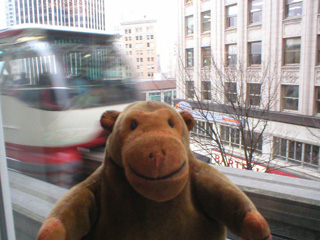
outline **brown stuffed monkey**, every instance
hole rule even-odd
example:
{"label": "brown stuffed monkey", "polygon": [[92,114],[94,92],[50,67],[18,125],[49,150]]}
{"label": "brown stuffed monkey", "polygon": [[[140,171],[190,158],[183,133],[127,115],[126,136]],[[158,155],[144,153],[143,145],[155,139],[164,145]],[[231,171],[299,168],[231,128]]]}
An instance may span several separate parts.
{"label": "brown stuffed monkey", "polygon": [[68,191],[64,197],[60,199],[40,229],[38,240],[89,240],[202,240],[226,239],[226,227],[231,231],[243,239],[252,240],[268,240],[272,238],[266,221],[257,210],[249,198],[221,173],[213,167],[196,159],[189,148],[189,132],[195,123],[191,114],[187,112],[176,112],[173,108],[166,104],[158,102],[137,102],[129,106],[121,113],[114,111],[106,111],[101,118],[101,126],[111,133],[107,142],[104,163],[88,178]]}

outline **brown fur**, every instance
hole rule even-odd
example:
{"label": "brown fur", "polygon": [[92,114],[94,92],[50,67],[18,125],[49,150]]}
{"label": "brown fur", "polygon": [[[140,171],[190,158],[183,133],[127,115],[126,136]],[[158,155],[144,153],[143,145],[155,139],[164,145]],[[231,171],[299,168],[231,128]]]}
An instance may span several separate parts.
{"label": "brown fur", "polygon": [[80,239],[105,240],[109,239],[124,240],[139,240],[143,239],[156,240],[198,239],[202,240],[225,239],[226,231],[225,226],[238,235],[245,239],[271,239],[269,227],[265,219],[261,216],[247,196],[233,184],[221,173],[211,166],[201,162],[194,157],[189,147],[189,136],[188,131],[192,129],[194,121],[191,115],[185,112],[179,114],[172,108],[165,104],[157,102],[139,102],[129,106],[121,113],[113,111],[104,113],[101,119],[101,125],[108,131],[112,131],[107,143],[104,163],[88,179],[71,189],[56,205],[41,228],[38,240],[57,239],[73,240]]}

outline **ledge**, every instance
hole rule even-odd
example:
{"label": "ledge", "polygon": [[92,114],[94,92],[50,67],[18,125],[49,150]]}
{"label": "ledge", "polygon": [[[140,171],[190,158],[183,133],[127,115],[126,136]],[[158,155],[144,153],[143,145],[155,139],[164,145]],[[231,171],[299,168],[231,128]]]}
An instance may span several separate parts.
{"label": "ledge", "polygon": [[[320,239],[320,182],[269,174],[267,174],[212,165],[226,175],[248,195],[268,221],[272,231],[275,236],[287,237],[295,239],[304,239],[313,240]],[[9,171],[9,176],[17,239],[22,240],[34,239],[42,223],[56,202],[68,190],[18,173]],[[273,238],[276,239],[289,239],[287,238]],[[238,239],[233,237],[231,239]]]}

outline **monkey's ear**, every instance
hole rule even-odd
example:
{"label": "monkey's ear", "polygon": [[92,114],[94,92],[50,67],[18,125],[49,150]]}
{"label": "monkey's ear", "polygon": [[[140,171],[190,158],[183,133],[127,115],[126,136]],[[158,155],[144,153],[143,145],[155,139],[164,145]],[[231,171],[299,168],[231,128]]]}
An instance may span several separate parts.
{"label": "monkey's ear", "polygon": [[192,129],[195,123],[195,121],[193,117],[189,112],[183,111],[181,112],[180,113],[180,114],[184,120],[186,124],[189,131]]}
{"label": "monkey's ear", "polygon": [[120,113],[120,112],[112,110],[111,111],[107,111],[103,113],[100,119],[100,123],[103,129],[104,128],[107,132],[111,133],[113,129],[114,123],[115,125],[116,120]]}

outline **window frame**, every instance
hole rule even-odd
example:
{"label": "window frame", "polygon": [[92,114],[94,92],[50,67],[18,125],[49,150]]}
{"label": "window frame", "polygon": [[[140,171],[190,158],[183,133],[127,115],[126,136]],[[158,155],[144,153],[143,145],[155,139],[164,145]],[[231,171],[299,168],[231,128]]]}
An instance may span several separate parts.
{"label": "window frame", "polygon": [[[320,65],[320,35],[317,35],[317,61],[316,65]],[[320,7],[320,4],[319,5]]]}
{"label": "window frame", "polygon": [[[248,60],[249,66],[256,65],[261,65],[262,61],[262,41],[255,41],[253,42],[249,42],[248,45]],[[252,48],[253,44],[258,44],[256,43],[260,43],[260,52],[254,53],[252,52]],[[253,56],[259,56],[259,60],[258,63],[254,62],[253,59],[254,59]]]}
{"label": "window frame", "polygon": [[210,67],[211,65],[211,46],[204,46],[206,47],[201,47],[201,65],[203,68],[206,67]]}
{"label": "window frame", "polygon": [[232,8],[235,8],[236,13],[238,11],[237,4],[234,4],[226,6],[226,11],[225,9],[226,13],[225,12],[226,16],[226,28],[236,28],[237,26],[237,15],[238,15],[237,13],[233,14],[229,14],[230,11],[228,11]]}
{"label": "window frame", "polygon": [[[226,57],[225,55],[226,60],[225,63],[226,61],[226,66],[236,66],[237,64],[237,57],[238,49],[237,44],[226,44],[225,47],[225,51]],[[233,53],[230,54],[230,47],[234,47],[235,52],[236,52],[235,54]]]}
{"label": "window frame", "polygon": [[[249,6],[248,12],[249,14],[249,24],[263,23],[262,22],[262,16],[263,12],[262,14],[263,8],[263,0],[249,0],[248,6]],[[256,1],[261,1],[261,5],[262,5],[261,9],[254,11],[256,9],[253,9],[253,3]],[[255,14],[256,13],[260,14],[258,15],[260,20],[261,21],[254,21],[254,17],[253,17]]]}
{"label": "window frame", "polygon": [[192,15],[188,15],[190,16],[185,16],[185,36],[192,36],[194,33],[194,16]]}
{"label": "window frame", "polygon": [[[203,33],[210,32],[211,30],[211,10],[209,10],[201,12],[201,33]],[[210,16],[209,20],[204,21],[206,16]],[[206,15],[204,14],[208,13],[210,14]]]}
{"label": "window frame", "polygon": [[[248,105],[256,107],[260,107],[261,103],[261,96],[262,84],[258,83],[247,83],[247,103]],[[259,92],[258,94],[254,92],[250,92],[251,89],[255,89],[250,87],[253,86],[258,86],[259,84]],[[259,104],[252,104],[252,99],[256,99],[259,98],[258,103]]]}
{"label": "window frame", "polygon": [[186,86],[186,98],[188,99],[192,99],[194,98],[195,90],[194,85],[194,81],[186,81],[185,88]]}
{"label": "window frame", "polygon": [[[281,108],[282,110],[297,111],[299,110],[299,85],[283,85],[285,84],[281,85]],[[293,96],[287,95],[286,94],[289,90],[287,89],[291,87],[297,88],[296,89],[296,92],[294,88],[291,91],[294,92],[292,93],[297,92],[297,96]],[[285,106],[291,106],[288,104],[292,104],[293,103],[288,103],[288,99],[289,100],[296,102],[297,102],[296,107],[292,108],[288,107]],[[286,101],[287,103],[284,102]]]}
{"label": "window frame", "polygon": [[[148,95],[148,100],[150,101],[161,101],[161,91],[156,91],[154,92],[149,92]],[[158,99],[159,97],[159,100]]]}
{"label": "window frame", "polygon": [[[315,168],[320,169],[320,146],[299,141],[284,138],[276,136],[273,136],[273,158],[276,158],[286,162],[287,163],[293,163],[298,164],[302,166],[306,165]],[[297,147],[300,143],[301,145],[298,149]],[[313,158],[312,154],[316,153]],[[309,157],[308,161],[305,160]],[[300,154],[299,151],[297,151],[300,150]]]}
{"label": "window frame", "polygon": [[[301,56],[301,37],[295,37],[291,38],[287,38],[283,39],[283,65],[296,65],[300,64]],[[288,46],[288,41],[292,41],[293,40],[299,40],[299,49],[295,49],[295,44],[292,44],[293,47]],[[291,55],[289,54],[293,54],[293,61],[288,61],[287,58]],[[293,48],[294,49],[289,49],[289,48]]]}
{"label": "window frame", "polygon": [[[303,0],[286,0],[285,3],[285,17],[288,18],[296,17],[300,17],[302,16],[303,6]],[[291,11],[290,11],[290,7],[294,5],[301,5],[300,10],[300,12],[295,13],[296,9],[291,16],[290,12],[291,13],[293,12]],[[299,1],[297,2],[293,2],[292,4],[292,1]]]}
{"label": "window frame", "polygon": [[237,89],[237,83],[235,82],[225,82],[224,91],[224,95],[225,103],[227,104],[236,103],[237,101],[238,94]]}
{"label": "window frame", "polygon": [[317,115],[320,114],[320,86],[315,86],[315,112]]}
{"label": "window frame", "polygon": [[[4,138],[4,133],[3,129],[4,129],[2,118],[2,111],[0,107],[0,177],[1,177],[0,182],[0,217],[1,221],[0,228],[0,238],[9,239],[16,239],[15,232],[12,206],[11,199],[11,193],[9,183],[8,168],[6,158],[6,152]],[[1,97],[0,99],[0,105],[1,107]]]}
{"label": "window frame", "polygon": [[205,100],[210,100],[212,99],[211,88],[211,81],[201,81],[201,91],[202,99]]}
{"label": "window frame", "polygon": [[[186,51],[186,67],[189,68],[193,68],[194,66],[194,48],[187,48]],[[190,52],[193,55],[189,55]]]}

